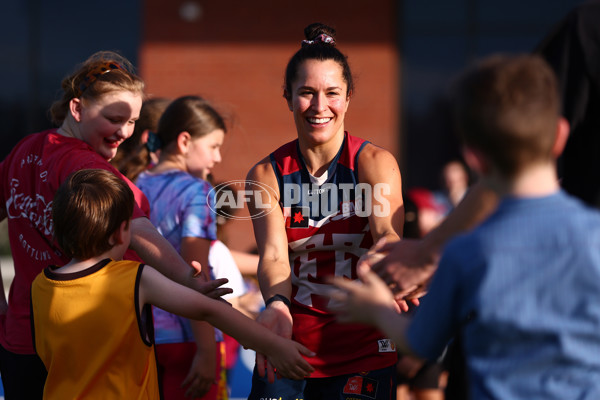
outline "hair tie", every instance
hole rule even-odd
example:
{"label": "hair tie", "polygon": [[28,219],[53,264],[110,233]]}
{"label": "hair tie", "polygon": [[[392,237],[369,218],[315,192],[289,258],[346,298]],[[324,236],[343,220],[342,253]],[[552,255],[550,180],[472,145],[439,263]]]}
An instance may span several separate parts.
{"label": "hair tie", "polygon": [[151,131],[148,131],[148,137],[147,141],[145,145],[150,152],[154,153],[161,149],[162,145],[161,141],[157,134]]}
{"label": "hair tie", "polygon": [[304,45],[310,45],[318,43],[321,43],[335,45],[335,39],[332,37],[326,34],[320,34],[313,40],[303,40],[302,43]]}
{"label": "hair tie", "polygon": [[106,62],[97,66],[88,72],[79,85],[78,92],[76,97],[80,97],[85,90],[95,82],[98,77],[113,70],[122,69],[118,63],[110,61],[112,62]]}

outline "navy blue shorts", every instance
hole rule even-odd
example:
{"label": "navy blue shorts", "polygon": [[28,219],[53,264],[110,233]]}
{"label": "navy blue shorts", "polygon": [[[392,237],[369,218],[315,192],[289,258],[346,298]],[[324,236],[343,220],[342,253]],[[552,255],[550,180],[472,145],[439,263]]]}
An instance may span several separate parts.
{"label": "navy blue shorts", "polygon": [[266,377],[260,379],[255,366],[252,379],[252,390],[247,400],[396,400],[396,372],[395,365],[386,368],[362,373],[357,373],[325,378],[308,378],[304,380],[276,379],[274,383],[270,384]]}

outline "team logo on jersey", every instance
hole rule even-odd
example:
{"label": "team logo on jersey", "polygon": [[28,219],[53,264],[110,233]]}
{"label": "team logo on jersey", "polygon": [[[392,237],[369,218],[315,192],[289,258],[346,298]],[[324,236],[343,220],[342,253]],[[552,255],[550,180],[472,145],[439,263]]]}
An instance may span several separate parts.
{"label": "team logo on jersey", "polygon": [[309,222],[309,211],[308,207],[292,207],[290,211],[291,211],[290,217],[288,217],[290,222],[289,225],[290,228],[307,228],[309,225],[308,220]]}
{"label": "team logo on jersey", "polygon": [[396,351],[396,347],[394,342],[389,339],[379,339],[378,342],[379,351],[380,353],[385,352],[394,352]]}
{"label": "team logo on jersey", "polygon": [[356,394],[364,396],[375,399],[376,397],[378,385],[378,381],[367,377],[357,376],[349,378],[343,390],[343,394]]}

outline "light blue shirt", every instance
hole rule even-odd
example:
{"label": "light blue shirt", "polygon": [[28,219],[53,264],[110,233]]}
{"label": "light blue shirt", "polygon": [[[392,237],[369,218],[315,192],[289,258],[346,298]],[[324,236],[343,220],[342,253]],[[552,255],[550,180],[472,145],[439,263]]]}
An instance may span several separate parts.
{"label": "light blue shirt", "polygon": [[428,294],[417,311],[408,332],[408,343],[416,353],[426,358],[437,359],[453,335],[461,335],[468,375],[471,399],[525,399],[529,400],[600,399],[600,214],[561,191],[551,196],[525,199],[509,198],[502,201],[497,211],[477,229],[451,241],[444,252]]}

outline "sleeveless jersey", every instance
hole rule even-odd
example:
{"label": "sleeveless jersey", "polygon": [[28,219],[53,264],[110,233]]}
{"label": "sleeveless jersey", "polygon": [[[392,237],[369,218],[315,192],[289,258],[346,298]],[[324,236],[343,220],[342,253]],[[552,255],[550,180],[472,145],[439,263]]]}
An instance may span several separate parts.
{"label": "sleeveless jersey", "polygon": [[338,276],[356,280],[356,265],[358,260],[373,244],[365,207],[369,188],[358,181],[357,162],[359,154],[368,142],[350,135],[346,132],[342,146],[328,168],[326,182],[312,183],[316,179],[310,176],[301,155],[297,140],[285,144],[269,156],[278,181],[281,207],[284,215],[292,280],[291,312],[294,320],[293,329],[293,338],[318,354],[307,359],[315,369],[311,377],[325,377],[383,368],[394,364],[397,360],[394,344],[376,329],[362,324],[338,324],[335,315],[328,311],[328,292],[331,287],[324,279],[330,276]]}
{"label": "sleeveless jersey", "polygon": [[44,399],[76,399],[83,398],[106,399],[159,399],[157,371],[153,342],[152,317],[150,306],[146,305],[143,312],[139,313],[139,285],[144,265],[133,261],[112,261],[107,259],[83,271],[67,274],[54,273],[52,267],[46,269],[36,277],[32,285],[33,332],[35,349],[49,371],[44,390]]}

